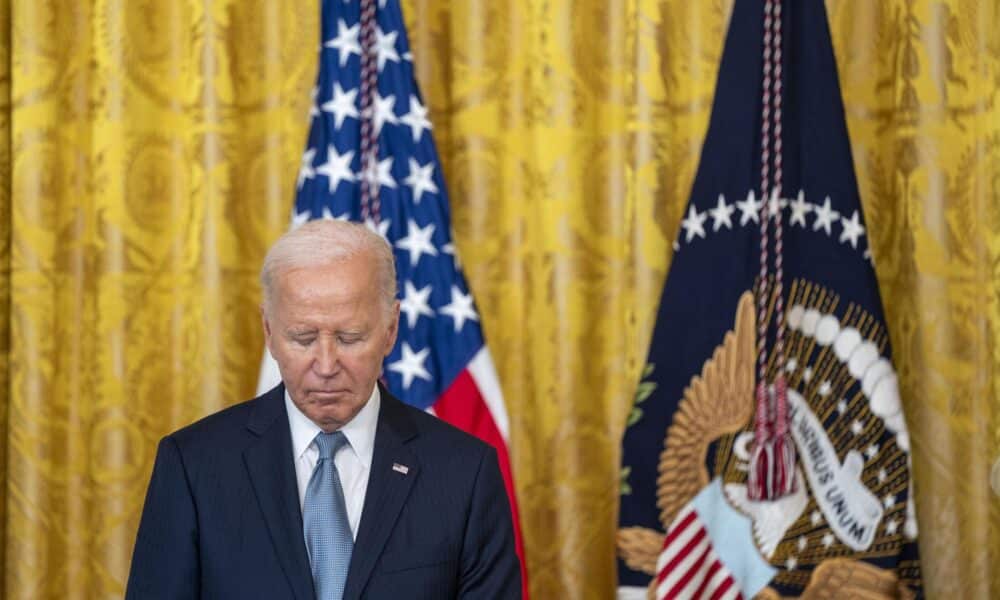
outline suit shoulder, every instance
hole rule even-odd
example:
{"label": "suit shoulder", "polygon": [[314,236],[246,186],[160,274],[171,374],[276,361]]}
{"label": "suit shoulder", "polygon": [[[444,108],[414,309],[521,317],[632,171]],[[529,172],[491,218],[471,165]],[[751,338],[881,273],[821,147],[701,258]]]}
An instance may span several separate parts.
{"label": "suit shoulder", "polygon": [[227,407],[206,416],[168,435],[182,448],[192,448],[207,445],[213,445],[239,432],[244,431],[249,418],[260,398],[256,398]]}
{"label": "suit shoulder", "polygon": [[493,447],[478,438],[439,418],[422,410],[406,405],[407,410],[418,430],[425,437],[435,445],[447,450],[461,452],[479,457],[484,453],[494,452]]}

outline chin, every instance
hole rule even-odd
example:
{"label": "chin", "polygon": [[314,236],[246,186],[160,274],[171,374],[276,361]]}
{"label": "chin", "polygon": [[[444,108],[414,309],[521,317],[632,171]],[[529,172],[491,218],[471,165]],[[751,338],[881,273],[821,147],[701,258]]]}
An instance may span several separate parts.
{"label": "chin", "polygon": [[351,419],[361,409],[352,405],[349,397],[345,394],[316,397],[311,398],[308,416],[315,422],[323,427],[339,427]]}

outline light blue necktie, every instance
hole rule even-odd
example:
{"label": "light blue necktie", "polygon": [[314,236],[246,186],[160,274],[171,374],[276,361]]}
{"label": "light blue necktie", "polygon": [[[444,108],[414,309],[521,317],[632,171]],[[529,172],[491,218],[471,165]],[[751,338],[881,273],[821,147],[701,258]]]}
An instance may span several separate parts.
{"label": "light blue necktie", "polygon": [[314,440],[319,450],[319,457],[306,490],[303,509],[304,535],[308,549],[317,600],[342,600],[353,547],[353,539],[349,523],[341,481],[333,459],[336,454],[348,441],[341,431],[331,433],[320,432]]}

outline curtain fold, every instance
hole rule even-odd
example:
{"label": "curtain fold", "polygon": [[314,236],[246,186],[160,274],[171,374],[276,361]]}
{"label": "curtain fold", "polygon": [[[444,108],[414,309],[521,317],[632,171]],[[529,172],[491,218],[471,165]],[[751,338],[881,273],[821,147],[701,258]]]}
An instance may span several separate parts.
{"label": "curtain fold", "polygon": [[[266,247],[285,229],[307,128],[317,44],[319,7],[296,0],[93,0],[77,2],[0,1],[0,424],[0,596],[7,598],[117,598],[123,593],[134,536],[158,438],[172,430],[254,393],[261,348],[256,273]],[[492,1],[403,0],[415,62],[449,186],[457,248],[478,305],[511,416],[512,451],[533,598],[611,598],[613,593],[620,438],[645,356],[673,241],[699,158],[732,0]],[[1000,506],[1000,396],[995,379],[1000,363],[1000,0],[889,0],[873,3],[827,0],[858,177],[911,433],[924,574],[930,597],[990,598],[1000,593]]]}

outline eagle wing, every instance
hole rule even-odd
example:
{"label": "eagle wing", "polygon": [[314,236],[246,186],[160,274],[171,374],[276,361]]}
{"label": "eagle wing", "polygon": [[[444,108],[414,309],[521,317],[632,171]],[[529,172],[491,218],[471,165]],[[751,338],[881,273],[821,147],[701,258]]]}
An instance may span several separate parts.
{"label": "eagle wing", "polygon": [[657,558],[662,548],[665,536],[664,534],[651,529],[640,527],[624,527],[619,529],[616,535],[616,543],[619,555],[630,569],[651,575],[655,575]]}
{"label": "eagle wing", "polygon": [[740,298],[736,313],[734,329],[725,335],[723,341],[704,365],[701,374],[693,377],[687,388],[667,432],[658,467],[657,492],[657,506],[660,510],[660,519],[664,529],[668,528],[676,515],[708,482],[708,471],[705,464],[708,445],[722,435],[736,432],[743,428],[753,414],[753,394],[755,379],[755,314],[752,294],[746,291]]}
{"label": "eagle wing", "polygon": [[851,559],[840,558],[825,560],[815,568],[801,598],[809,600],[819,600],[845,598],[851,598],[861,600],[887,600],[898,599],[911,600],[914,595],[905,585],[900,582],[892,570],[883,569],[871,564]]}

